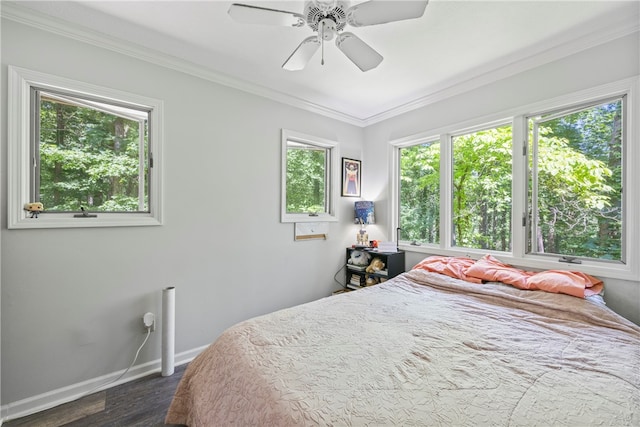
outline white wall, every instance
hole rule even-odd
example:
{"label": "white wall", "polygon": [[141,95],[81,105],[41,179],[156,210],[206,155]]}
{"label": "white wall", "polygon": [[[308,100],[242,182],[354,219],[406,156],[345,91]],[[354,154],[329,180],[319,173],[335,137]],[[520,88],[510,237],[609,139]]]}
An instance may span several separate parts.
{"label": "white wall", "polygon": [[[389,189],[389,141],[507,111],[511,109],[631,77],[640,74],[640,32],[631,35],[510,77],[457,96],[448,98],[403,115],[370,126],[365,129],[364,163],[368,166],[362,178],[371,185],[383,189],[377,201],[385,201],[388,207]],[[609,307],[631,320],[640,324],[640,283],[618,280],[605,280],[605,298]],[[407,257],[407,269],[411,267],[427,255],[411,252]],[[640,192],[640,183],[629,183],[628,191]],[[383,210],[376,208],[377,219],[382,218]],[[635,254],[634,263],[640,262],[640,254]],[[639,140],[630,143],[640,144]]]}
{"label": "white wall", "polygon": [[[353,241],[353,198],[339,198],[340,223],[331,223],[328,241],[293,241],[293,224],[280,224],[280,129],[286,128],[340,142],[340,155],[361,159],[363,129],[100,48],[54,35],[12,21],[2,20],[2,93],[6,93],[8,64],[161,99],[165,102],[164,185],[165,225],[158,227],[82,229],[6,230],[6,196],[2,196],[2,405],[6,405],[126,368],[144,337],[141,316],[148,310],[160,315],[162,287],[176,286],[176,353],[184,352],[210,343],[221,331],[239,320],[328,295],[340,286],[332,280],[344,259],[344,248]],[[160,330],[155,331],[138,363],[156,360],[160,357]],[[2,115],[2,159],[7,159],[6,113]],[[7,96],[2,97],[2,110],[6,112]]]}

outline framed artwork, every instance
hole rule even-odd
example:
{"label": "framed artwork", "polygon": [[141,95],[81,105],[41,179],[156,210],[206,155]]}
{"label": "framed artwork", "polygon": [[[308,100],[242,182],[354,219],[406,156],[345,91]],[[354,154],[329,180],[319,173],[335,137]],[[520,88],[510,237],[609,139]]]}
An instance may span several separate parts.
{"label": "framed artwork", "polygon": [[361,161],[359,160],[351,159],[342,157],[342,188],[341,195],[344,197],[361,197]]}

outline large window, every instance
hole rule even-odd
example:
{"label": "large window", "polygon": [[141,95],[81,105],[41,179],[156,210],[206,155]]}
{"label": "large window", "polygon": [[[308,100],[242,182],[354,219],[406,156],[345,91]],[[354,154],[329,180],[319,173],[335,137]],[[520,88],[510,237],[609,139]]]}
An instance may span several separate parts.
{"label": "large window", "polygon": [[623,144],[625,107],[624,96],[614,99],[566,110],[544,113],[528,118],[530,159],[529,202],[531,217],[531,225],[529,243],[531,253],[557,254],[578,258],[593,258],[605,260],[625,261],[623,254]]}
{"label": "large window", "polygon": [[414,245],[427,243],[434,244],[439,242],[440,222],[440,145],[439,141],[430,141],[406,147],[400,148],[400,190],[399,194],[400,210],[400,234],[401,240],[411,241]]}
{"label": "large window", "polygon": [[282,197],[281,222],[301,222],[336,221],[335,210],[335,201],[336,193],[334,176],[337,172],[337,143],[327,140],[282,129]]}
{"label": "large window", "polygon": [[400,245],[404,249],[433,254],[479,257],[490,252],[515,265],[543,269],[570,268],[601,276],[635,280],[640,279],[640,266],[633,259],[640,250],[640,192],[636,183],[640,182],[640,165],[639,122],[634,120],[640,109],[638,94],[639,78],[634,78],[513,110],[509,113],[486,118],[484,122],[468,122],[393,141],[394,151],[392,197],[394,204],[390,229],[400,228]]}
{"label": "large window", "polygon": [[[141,225],[156,225],[161,223],[161,187],[160,170],[162,101],[9,66],[9,228],[87,227]],[[35,216],[24,210],[25,203],[41,202],[45,210]]]}
{"label": "large window", "polygon": [[486,249],[508,252],[511,248],[512,138],[512,125],[505,125],[499,127],[452,136],[453,162],[452,190],[453,236],[452,245],[465,248]]}

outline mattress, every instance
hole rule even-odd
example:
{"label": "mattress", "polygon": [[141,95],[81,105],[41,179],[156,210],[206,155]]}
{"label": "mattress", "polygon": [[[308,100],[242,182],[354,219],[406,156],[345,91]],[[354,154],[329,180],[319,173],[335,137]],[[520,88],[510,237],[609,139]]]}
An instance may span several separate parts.
{"label": "mattress", "polygon": [[353,292],[345,293],[247,320],[230,328],[190,363],[176,391],[165,422],[193,426],[315,426],[415,426],[434,425],[459,426],[640,425],[640,328],[601,304],[568,295],[518,289],[498,283],[475,284],[423,270],[413,270],[381,284]]}

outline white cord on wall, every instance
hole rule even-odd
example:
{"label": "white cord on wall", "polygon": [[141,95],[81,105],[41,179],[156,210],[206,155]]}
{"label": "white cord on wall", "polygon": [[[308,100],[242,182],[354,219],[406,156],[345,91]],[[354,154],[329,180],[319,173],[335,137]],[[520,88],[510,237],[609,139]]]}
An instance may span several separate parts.
{"label": "white cord on wall", "polygon": [[78,397],[78,399],[86,396],[93,393],[98,389],[104,387],[113,383],[121,379],[134,365],[138,357],[141,350],[144,346],[148,340],[151,332],[151,326],[146,326],[147,331],[146,336],[144,340],[136,352],[133,360],[129,366],[127,367],[125,371],[121,373],[118,377],[106,383],[97,386],[84,393]]}

